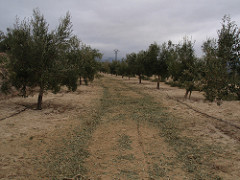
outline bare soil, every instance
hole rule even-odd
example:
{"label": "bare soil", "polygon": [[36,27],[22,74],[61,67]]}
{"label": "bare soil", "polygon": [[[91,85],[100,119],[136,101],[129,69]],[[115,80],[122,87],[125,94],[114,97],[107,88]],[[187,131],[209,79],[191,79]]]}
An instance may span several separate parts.
{"label": "bare soil", "polygon": [[102,79],[98,79],[88,86],[80,86],[76,92],[68,92],[66,88],[57,94],[48,93],[44,95],[43,110],[35,110],[37,95],[25,99],[15,96],[0,96],[0,179],[70,179],[77,175],[83,179],[197,179],[240,179],[240,129],[236,128],[240,125],[240,101],[224,101],[221,106],[205,101],[202,93],[193,91],[191,100],[183,98],[185,91],[181,89],[161,83],[160,90],[156,90],[156,83],[144,80],[139,85],[137,78],[126,78],[104,75]]}

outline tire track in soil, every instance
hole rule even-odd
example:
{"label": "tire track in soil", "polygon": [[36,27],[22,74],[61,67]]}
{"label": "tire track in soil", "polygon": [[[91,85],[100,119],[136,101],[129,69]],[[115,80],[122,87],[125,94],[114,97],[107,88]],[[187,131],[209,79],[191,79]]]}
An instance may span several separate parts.
{"label": "tire track in soil", "polygon": [[[240,128],[240,126],[237,125],[229,121],[213,116],[199,110],[186,103],[182,102],[182,101],[170,96],[167,92],[166,94],[166,97],[179,103],[185,106],[189,109],[207,118],[209,118],[218,122],[213,124],[215,128],[219,129],[220,131],[231,138],[240,142],[239,132]],[[234,128],[234,132],[233,130]]]}
{"label": "tire track in soil", "polygon": [[15,116],[18,115],[23,112],[27,110],[29,108],[26,107],[24,108],[23,109],[8,116],[0,119],[0,121],[2,121]]}
{"label": "tire track in soil", "polygon": [[185,103],[180,100],[174,98],[170,96],[166,93],[167,98],[171,99],[184,105],[195,112],[200,114],[208,118],[213,118],[211,119],[217,120],[221,122],[226,123],[226,124],[238,129],[240,129],[240,126],[237,125],[228,121],[224,120],[223,119],[212,116],[206,113],[194,108],[186,103]]}
{"label": "tire track in soil", "polygon": [[[144,159],[143,157],[143,165],[144,165],[143,169],[143,173],[146,174],[148,173],[146,171],[148,170],[148,166],[147,163],[148,165],[147,158],[145,155],[145,151],[143,141],[142,134],[140,130],[140,125],[138,124],[140,124],[138,120],[137,125],[138,140],[138,142],[141,148],[143,155]],[[145,175],[146,178],[149,178],[147,177],[149,176]]]}
{"label": "tire track in soil", "polygon": [[133,118],[134,115],[141,117],[141,109],[137,113],[136,110],[140,99],[142,99],[144,95],[134,91],[131,89],[121,85],[118,81],[108,78],[103,78],[103,86],[108,89],[108,98],[102,100],[108,105],[103,106],[104,110],[100,123],[92,135],[92,139],[89,143],[89,148],[90,157],[85,162],[85,166],[88,170],[87,178],[92,179],[152,179],[167,178],[171,177],[175,179],[181,179],[186,175],[184,173],[176,162],[175,155],[164,141],[159,135],[159,129],[150,126],[147,122],[142,119]]}

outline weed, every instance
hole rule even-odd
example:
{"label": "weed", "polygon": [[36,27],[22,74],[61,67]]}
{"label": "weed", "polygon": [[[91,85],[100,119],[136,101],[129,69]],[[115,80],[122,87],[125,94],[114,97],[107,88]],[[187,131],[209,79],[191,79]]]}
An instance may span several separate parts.
{"label": "weed", "polygon": [[123,179],[129,179],[134,180],[135,179],[139,179],[138,173],[134,171],[125,170],[121,170],[119,176],[121,176],[126,177]]}
{"label": "weed", "polygon": [[120,160],[127,160],[132,161],[130,160],[135,160],[135,158],[133,154],[126,154],[128,155],[123,155],[117,156],[117,159]]}
{"label": "weed", "polygon": [[166,169],[157,165],[158,164],[153,164],[152,170],[149,170],[149,173],[150,177],[157,178],[161,177],[165,177],[166,175]]}
{"label": "weed", "polygon": [[120,137],[118,141],[119,148],[122,149],[132,149],[131,145],[132,141],[128,135],[127,135],[124,134],[120,135]]}

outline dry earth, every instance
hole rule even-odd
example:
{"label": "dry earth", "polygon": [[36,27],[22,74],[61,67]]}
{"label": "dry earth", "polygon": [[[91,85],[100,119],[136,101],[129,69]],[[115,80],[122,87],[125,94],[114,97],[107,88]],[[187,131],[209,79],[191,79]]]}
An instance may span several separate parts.
{"label": "dry earth", "polygon": [[86,164],[89,172],[87,177],[91,179],[157,179],[161,178],[182,179],[185,177],[185,173],[181,168],[181,162],[176,161],[176,155],[172,148],[165,143],[163,138],[159,137],[159,129],[152,126],[148,123],[144,117],[145,110],[140,111],[144,104],[140,104],[140,108],[138,103],[142,101],[144,97],[144,95],[134,91],[120,82],[110,78],[104,81],[105,86],[108,87],[107,91],[108,91],[106,99],[107,106],[105,106],[105,112],[101,119],[100,124],[93,134],[92,139],[89,146],[90,156],[86,161]]}
{"label": "dry earth", "polygon": [[240,127],[240,102],[224,102],[221,106],[205,101],[203,95],[198,92],[193,92],[191,100],[183,100],[184,90],[169,86],[162,83],[160,90],[156,90],[156,83],[143,80],[143,84],[139,84],[136,78],[129,79],[107,75],[89,86],[80,86],[76,92],[68,92],[64,90],[55,95],[50,93],[44,96],[44,102],[43,110],[39,111],[34,109],[36,100],[36,96],[23,99],[16,96],[6,98],[0,97],[0,179],[62,179],[79,175],[80,179],[184,179],[240,179],[240,130],[236,127]]}
{"label": "dry earth", "polygon": [[88,86],[82,86],[78,88],[76,92],[68,92],[66,89],[57,94],[48,93],[43,96],[43,110],[40,111],[35,109],[37,99],[37,95],[24,99],[18,96],[10,97],[6,97],[2,96],[0,102],[0,179],[40,179],[41,176],[45,177],[49,175],[46,173],[47,169],[45,164],[40,164],[45,156],[48,156],[47,150],[48,150],[61,145],[62,143],[61,138],[69,136],[69,135],[74,127],[81,126],[84,118],[93,112],[96,105],[102,95],[102,88],[94,83]]}
{"label": "dry earth", "polygon": [[156,88],[156,82],[146,81],[139,85],[137,78],[123,79],[120,77],[114,77],[120,80],[135,88],[141,88],[145,93],[155,97],[155,101],[160,102],[166,109],[170,113],[180,120],[179,127],[183,130],[181,135],[194,139],[200,142],[199,145],[203,142],[210,145],[217,145],[222,151],[219,155],[213,158],[212,168],[219,170],[218,174],[226,179],[240,179],[240,154],[239,150],[240,136],[240,101],[225,101],[219,106],[214,102],[210,102],[205,100],[203,93],[194,90],[190,99],[184,99],[185,90],[174,87],[161,83],[159,91]]}

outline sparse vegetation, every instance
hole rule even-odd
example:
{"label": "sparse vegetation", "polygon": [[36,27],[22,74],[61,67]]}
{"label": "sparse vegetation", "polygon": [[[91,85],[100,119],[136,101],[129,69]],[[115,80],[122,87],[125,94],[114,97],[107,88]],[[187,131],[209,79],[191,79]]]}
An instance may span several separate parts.
{"label": "sparse vegetation", "polygon": [[118,141],[119,145],[119,148],[124,149],[131,149],[131,144],[132,142],[129,136],[124,134],[120,135],[120,137]]}

